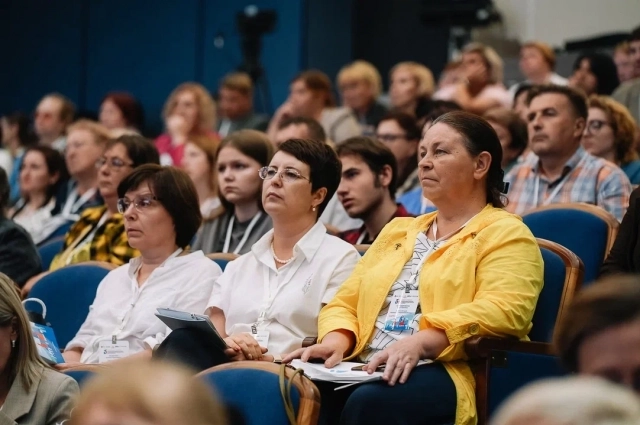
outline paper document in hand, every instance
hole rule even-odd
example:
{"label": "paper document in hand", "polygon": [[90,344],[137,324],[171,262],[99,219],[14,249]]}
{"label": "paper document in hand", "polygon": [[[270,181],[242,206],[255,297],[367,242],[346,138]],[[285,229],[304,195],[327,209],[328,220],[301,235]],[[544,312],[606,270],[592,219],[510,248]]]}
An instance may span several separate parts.
{"label": "paper document in hand", "polygon": [[332,368],[326,368],[323,363],[318,364],[314,363],[306,363],[299,360],[292,360],[291,365],[296,368],[301,368],[308,377],[313,380],[329,381],[339,383],[352,383],[370,380],[373,378],[382,378],[382,372],[375,372],[372,374],[362,371],[352,371],[354,367],[362,366],[364,363],[350,362],[343,362]]}

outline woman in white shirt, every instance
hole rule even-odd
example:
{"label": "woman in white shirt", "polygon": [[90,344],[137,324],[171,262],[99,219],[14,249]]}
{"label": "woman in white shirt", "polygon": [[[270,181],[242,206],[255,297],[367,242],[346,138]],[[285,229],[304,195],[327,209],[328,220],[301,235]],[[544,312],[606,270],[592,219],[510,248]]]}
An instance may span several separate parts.
{"label": "woman in white shirt", "polygon": [[217,152],[218,147],[220,143],[218,139],[207,135],[198,135],[190,138],[185,145],[181,165],[182,169],[188,174],[195,186],[198,196],[201,212],[205,220],[218,212],[222,204],[218,195],[218,191],[217,176],[215,171]]}
{"label": "woman in white shirt", "polygon": [[273,229],[253,245],[250,252],[229,263],[223,275],[216,281],[207,310],[212,322],[231,348],[224,352],[215,349],[211,342],[194,330],[180,330],[173,333],[156,353],[157,357],[184,362],[197,369],[203,369],[225,361],[246,360],[278,361],[282,354],[301,347],[304,339],[317,336],[317,319],[321,308],[332,299],[341,284],[350,274],[359,259],[359,255],[353,246],[328,233],[318,218],[335,192],[340,180],[341,165],[334,151],[323,143],[309,140],[291,139],[282,144],[268,166],[259,171],[263,180],[262,199],[265,210],[273,220]]}
{"label": "woman in white shirt", "polygon": [[67,363],[58,366],[63,369],[81,363],[101,363],[129,356],[150,357],[152,349],[164,339],[170,330],[155,316],[156,308],[163,307],[185,311],[201,311],[205,308],[215,280],[221,273],[220,267],[199,251],[190,253],[184,251],[201,223],[201,216],[195,188],[187,175],[178,169],[151,164],[139,166],[118,185],[118,209],[125,217],[125,226],[130,246],[141,251],[141,256],[110,272],[99,285],[96,296],[87,318],[73,340],[69,342],[63,354]]}
{"label": "woman in white shirt", "polygon": [[206,254],[220,252],[242,255],[250,251],[253,244],[272,227],[271,219],[263,210],[260,194],[262,183],[258,174],[259,169],[267,165],[273,154],[272,144],[264,133],[254,130],[240,130],[226,137],[221,141],[216,154],[216,164],[219,196],[223,207],[206,217],[201,229],[192,245],[194,249],[200,249]]}
{"label": "woman in white shirt", "polygon": [[42,242],[47,236],[45,229],[54,212],[55,200],[54,194],[58,191],[59,186],[68,180],[68,175],[63,156],[57,150],[44,146],[36,146],[28,149],[24,155],[20,171],[20,184],[22,196],[13,209],[9,212],[9,217],[29,232],[35,244]]}

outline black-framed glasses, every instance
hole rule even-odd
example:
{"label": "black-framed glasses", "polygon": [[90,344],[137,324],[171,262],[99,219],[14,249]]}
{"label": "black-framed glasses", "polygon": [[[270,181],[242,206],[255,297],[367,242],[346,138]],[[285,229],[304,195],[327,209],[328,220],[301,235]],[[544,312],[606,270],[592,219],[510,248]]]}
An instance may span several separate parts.
{"label": "black-framed glasses", "polygon": [[157,199],[154,195],[148,194],[150,195],[141,195],[136,197],[132,200],[126,198],[122,198],[118,199],[117,204],[117,208],[120,214],[124,214],[129,208],[133,204],[134,208],[139,212],[143,213],[151,207]]}
{"label": "black-framed glasses", "polygon": [[600,131],[603,127],[608,125],[610,124],[606,121],[602,120],[597,120],[593,119],[595,120],[589,120],[586,125],[587,130],[591,133],[596,133]]}
{"label": "black-framed glasses", "polygon": [[376,134],[376,139],[384,143],[392,143],[398,140],[402,139],[406,139],[406,136],[403,134]]}
{"label": "black-framed glasses", "polygon": [[282,180],[286,182],[293,182],[302,179],[306,180],[311,182],[309,178],[303,176],[296,170],[292,168],[283,168],[280,172],[274,167],[270,167],[266,166],[259,169],[259,175],[261,179],[265,180],[269,180],[275,178],[279,173]]}
{"label": "black-framed glasses", "polygon": [[128,163],[121,159],[117,157],[113,157],[109,159],[103,157],[98,159],[95,163],[95,168],[99,169],[106,164],[111,168],[118,170],[125,166],[133,167],[134,163]]}

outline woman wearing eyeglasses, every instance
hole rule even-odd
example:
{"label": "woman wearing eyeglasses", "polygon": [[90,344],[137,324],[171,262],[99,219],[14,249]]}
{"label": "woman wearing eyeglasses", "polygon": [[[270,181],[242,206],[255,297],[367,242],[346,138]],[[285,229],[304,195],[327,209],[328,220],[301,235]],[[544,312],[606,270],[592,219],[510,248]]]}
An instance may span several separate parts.
{"label": "woman wearing eyeglasses", "polygon": [[104,363],[133,356],[150,358],[152,350],[165,339],[168,328],[155,316],[158,306],[183,311],[203,311],[214,282],[222,272],[218,265],[206,257],[201,251],[191,252],[185,250],[201,224],[202,219],[196,189],[187,174],[175,167],[162,167],[156,164],[146,164],[137,168],[118,185],[118,209],[124,218],[124,226],[130,246],[140,252],[140,256],[131,260],[126,264],[110,272],[100,283],[91,309],[85,321],[76,335],[67,345],[63,355],[67,363],[58,367],[64,369],[80,363]]}
{"label": "woman wearing eyeglasses", "polygon": [[260,197],[260,190],[262,183],[258,174],[259,169],[267,165],[273,156],[272,144],[264,133],[253,130],[241,130],[231,134],[221,141],[217,151],[216,164],[219,196],[223,207],[218,212],[207,217],[192,246],[193,250],[201,250],[206,254],[220,252],[242,255],[250,251],[253,244],[272,228],[271,218],[265,213]]}
{"label": "woman wearing eyeglasses", "polygon": [[624,105],[606,96],[592,95],[589,99],[589,107],[587,124],[582,137],[582,146],[591,154],[605,159],[618,165],[625,173],[633,185],[640,185],[640,160],[638,160],[638,154],[635,149],[636,133],[637,131],[635,121]]}
{"label": "woman wearing eyeglasses", "polygon": [[224,352],[217,350],[211,341],[196,330],[175,330],[155,354],[160,358],[180,361],[201,370],[226,361],[247,360],[280,361],[282,355],[301,347],[305,338],[317,336],[318,316],[321,308],[331,300],[342,283],[351,273],[360,257],[353,246],[327,233],[325,226],[318,219],[336,190],[340,180],[341,164],[335,152],[323,143],[311,140],[291,139],[281,145],[268,166],[260,169],[260,176],[263,180],[262,199],[265,211],[273,220],[273,230],[269,231],[252,246],[250,252],[229,263],[223,275],[215,282],[206,313],[231,348]]}

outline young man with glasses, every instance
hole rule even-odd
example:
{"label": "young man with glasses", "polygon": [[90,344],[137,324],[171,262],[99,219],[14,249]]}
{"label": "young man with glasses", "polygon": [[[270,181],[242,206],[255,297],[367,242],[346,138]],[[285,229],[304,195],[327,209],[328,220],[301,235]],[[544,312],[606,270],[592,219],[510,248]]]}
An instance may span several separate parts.
{"label": "young man with glasses", "polygon": [[586,98],[582,93],[568,87],[556,86],[541,86],[533,89],[527,97],[529,145],[532,151],[525,161],[515,166],[509,173],[506,179],[511,185],[507,210],[520,215],[538,207],[554,203],[582,202],[600,206],[621,220],[627,208],[631,186],[628,178],[620,168],[609,162],[593,156],[584,150],[580,144],[588,115]]}

